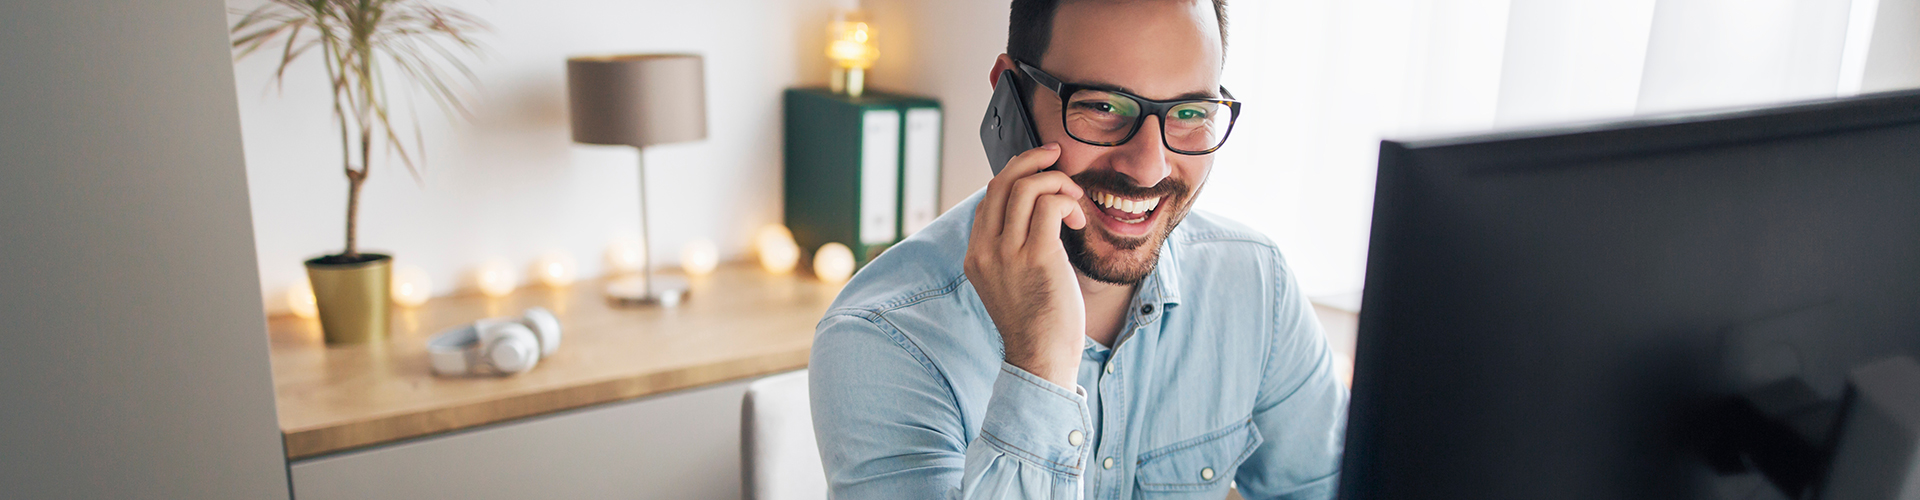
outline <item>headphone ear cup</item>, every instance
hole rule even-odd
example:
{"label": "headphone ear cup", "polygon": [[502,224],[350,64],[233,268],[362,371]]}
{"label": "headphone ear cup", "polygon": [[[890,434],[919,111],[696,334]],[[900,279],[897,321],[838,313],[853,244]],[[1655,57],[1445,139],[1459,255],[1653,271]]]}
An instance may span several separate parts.
{"label": "headphone ear cup", "polygon": [[557,349],[560,344],[562,328],[558,319],[551,311],[542,307],[533,307],[526,310],[519,321],[533,332],[539,342],[542,357],[551,356]]}
{"label": "headphone ear cup", "polygon": [[516,321],[486,320],[477,325],[480,337],[480,357],[501,372],[509,374],[523,373],[532,369],[538,362],[540,355],[539,341],[533,332],[525,326]]}

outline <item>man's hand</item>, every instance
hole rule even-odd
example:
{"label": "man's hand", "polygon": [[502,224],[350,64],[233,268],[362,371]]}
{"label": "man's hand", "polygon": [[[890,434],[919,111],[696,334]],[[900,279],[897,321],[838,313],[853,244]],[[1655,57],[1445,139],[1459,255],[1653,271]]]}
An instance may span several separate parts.
{"label": "man's hand", "polygon": [[1068,389],[1074,386],[1084,341],[1086,318],[1084,302],[1076,276],[1060,238],[1061,224],[1080,230],[1089,222],[1079,203],[1085,192],[1063,172],[1042,170],[1055,163],[1060,155],[1058,144],[1047,144],[1013,158],[990,183],[976,211],[963,268],[1004,340],[1007,362]]}

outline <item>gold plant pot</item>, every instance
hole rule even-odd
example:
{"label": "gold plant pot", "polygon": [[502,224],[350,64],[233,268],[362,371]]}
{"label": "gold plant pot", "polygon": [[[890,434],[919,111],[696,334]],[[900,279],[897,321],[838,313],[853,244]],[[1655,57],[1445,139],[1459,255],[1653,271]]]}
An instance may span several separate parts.
{"label": "gold plant pot", "polygon": [[326,344],[366,343],[384,340],[389,331],[391,267],[392,259],[388,255],[362,253],[357,261],[347,261],[336,256],[323,256],[304,262],[314,292]]}

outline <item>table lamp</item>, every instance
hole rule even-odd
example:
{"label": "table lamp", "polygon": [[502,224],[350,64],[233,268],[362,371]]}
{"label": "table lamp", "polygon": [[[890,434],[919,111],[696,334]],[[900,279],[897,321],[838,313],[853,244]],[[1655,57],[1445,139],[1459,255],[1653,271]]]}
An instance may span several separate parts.
{"label": "table lamp", "polygon": [[575,57],[567,61],[567,71],[572,137],[576,143],[631,146],[640,151],[640,226],[646,258],[642,264],[644,280],[636,286],[629,282],[616,282],[608,286],[609,296],[623,303],[654,304],[670,307],[677,305],[687,289],[683,281],[672,282],[656,281],[650,261],[655,254],[647,227],[644,148],[651,145],[694,141],[706,138],[707,130],[702,57],[694,54],[635,54],[623,55]]}

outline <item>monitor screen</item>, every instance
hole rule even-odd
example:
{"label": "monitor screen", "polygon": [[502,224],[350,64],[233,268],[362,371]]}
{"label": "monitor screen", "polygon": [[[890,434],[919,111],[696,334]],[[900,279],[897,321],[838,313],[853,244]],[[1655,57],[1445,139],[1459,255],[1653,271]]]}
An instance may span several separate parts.
{"label": "monitor screen", "polygon": [[1730,425],[1720,410],[1742,394],[1784,380],[1799,380],[1821,399],[1839,399],[1849,369],[1892,355],[1920,356],[1920,93],[1893,93],[1811,103],[1459,138],[1382,142],[1341,494],[1344,499],[1718,499],[1787,497],[1757,470],[1714,456],[1716,436]]}

